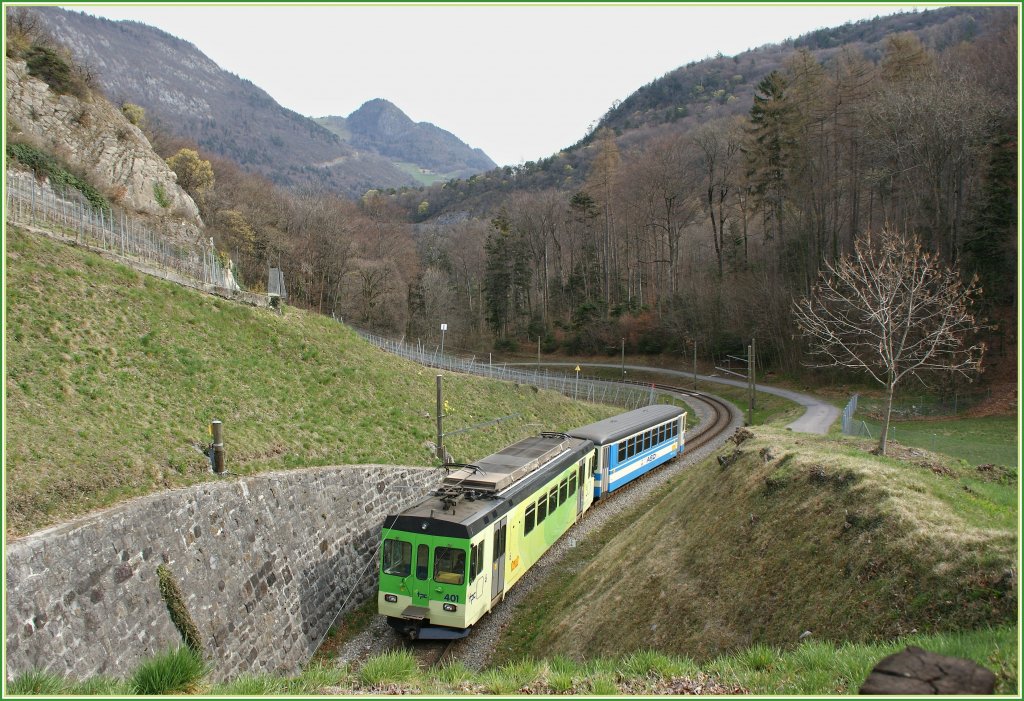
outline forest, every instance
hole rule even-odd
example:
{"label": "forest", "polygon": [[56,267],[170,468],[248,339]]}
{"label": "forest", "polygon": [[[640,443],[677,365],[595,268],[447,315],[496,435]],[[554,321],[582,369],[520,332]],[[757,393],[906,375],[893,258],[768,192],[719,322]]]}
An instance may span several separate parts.
{"label": "forest", "polygon": [[[356,202],[323,190],[286,191],[211,156],[213,175],[195,195],[207,224],[249,288],[265,284],[267,265],[283,267],[291,302],[364,328],[434,345],[445,322],[449,350],[472,352],[536,347],[575,354],[634,353],[691,354],[694,346],[706,360],[738,351],[756,336],[761,364],[787,373],[798,369],[803,348],[792,315],[793,299],[807,293],[823,266],[851,250],[856,237],[887,225],[915,234],[968,280],[977,274],[982,292],[979,315],[993,321],[1015,315],[1017,240],[1017,32],[1015,14],[982,15],[959,40],[927,43],[914,31],[881,37],[881,51],[853,42],[817,55],[809,39],[775,52],[777,68],[749,78],[753,94],[709,94],[701,81],[686,87],[694,99],[675,108],[680,118],[665,117],[665,105],[624,117],[619,103],[577,145],[547,159],[419,189],[369,191]],[[989,323],[990,346],[998,352],[1013,352],[1012,327]],[[188,144],[167,135],[153,134],[154,145],[168,157]],[[726,66],[734,61],[718,57],[710,64]]]}

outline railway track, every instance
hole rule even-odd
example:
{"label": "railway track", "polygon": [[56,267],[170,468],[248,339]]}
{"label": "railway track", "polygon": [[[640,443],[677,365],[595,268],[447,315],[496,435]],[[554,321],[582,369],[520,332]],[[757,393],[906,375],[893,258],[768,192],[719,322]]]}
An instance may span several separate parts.
{"label": "railway track", "polygon": [[440,667],[450,659],[453,645],[456,640],[405,640],[405,648],[410,651],[420,668],[425,669]]}
{"label": "railway track", "polygon": [[711,395],[670,385],[655,383],[654,388],[660,390],[670,392],[692,398],[703,403],[711,409],[712,416],[710,421],[704,421],[692,431],[688,430],[686,437],[686,451],[701,447],[721,435],[731,424],[734,418],[733,410],[728,403]]}

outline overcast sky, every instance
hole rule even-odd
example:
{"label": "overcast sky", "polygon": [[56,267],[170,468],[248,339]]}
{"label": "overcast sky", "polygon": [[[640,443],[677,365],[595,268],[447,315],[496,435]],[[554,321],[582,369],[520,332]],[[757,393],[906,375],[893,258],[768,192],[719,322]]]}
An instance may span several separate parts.
{"label": "overcast sky", "polygon": [[717,54],[731,55],[821,28],[913,8],[906,5],[800,5],[794,6],[693,5],[449,6],[257,5],[203,6],[66,6],[107,18],[139,20],[190,42],[223,68],[253,82],[286,107],[307,116],[348,115],[366,101],[380,96],[394,103],[415,121],[429,121],[484,151],[500,165],[513,165],[546,157],[578,141],[612,104],[676,67]]}

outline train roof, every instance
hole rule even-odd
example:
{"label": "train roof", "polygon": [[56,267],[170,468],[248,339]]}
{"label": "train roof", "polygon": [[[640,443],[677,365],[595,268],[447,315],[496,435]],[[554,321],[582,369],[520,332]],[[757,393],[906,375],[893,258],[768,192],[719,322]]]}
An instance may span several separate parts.
{"label": "train roof", "polygon": [[684,413],[682,408],[671,405],[660,404],[644,407],[621,414],[569,431],[570,436],[589,440],[598,446],[614,442],[650,427],[680,416]]}
{"label": "train roof", "polygon": [[[468,538],[505,514],[515,505],[525,500],[550,479],[593,449],[592,441],[561,434],[543,434],[524,439],[470,465],[454,471],[447,476],[438,490],[398,515],[389,515],[383,524],[386,529],[412,531],[434,535]],[[457,493],[459,498],[450,498]]]}

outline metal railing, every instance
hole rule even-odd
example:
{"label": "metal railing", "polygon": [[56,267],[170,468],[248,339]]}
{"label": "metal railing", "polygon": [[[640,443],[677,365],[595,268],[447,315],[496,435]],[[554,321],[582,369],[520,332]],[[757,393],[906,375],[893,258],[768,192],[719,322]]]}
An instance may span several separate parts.
{"label": "metal railing", "polygon": [[471,374],[557,392],[576,400],[613,405],[633,409],[654,403],[656,395],[653,387],[641,383],[613,381],[537,370],[532,371],[519,368],[512,368],[504,364],[478,362],[474,356],[467,358],[445,353],[378,336],[358,329],[354,329],[362,338],[385,351],[423,365],[452,372]]}
{"label": "metal railing", "polygon": [[[55,189],[48,183],[41,183],[31,173],[9,169],[6,174],[5,213],[8,222],[45,229],[55,235],[75,242],[84,247],[117,255],[129,262],[135,262],[169,271],[198,283],[236,291],[241,289],[230,271],[222,264],[212,243],[204,242],[191,245],[174,243],[169,231],[160,232],[116,207],[108,209],[96,207],[74,189]],[[184,223],[168,225],[184,228]]]}

